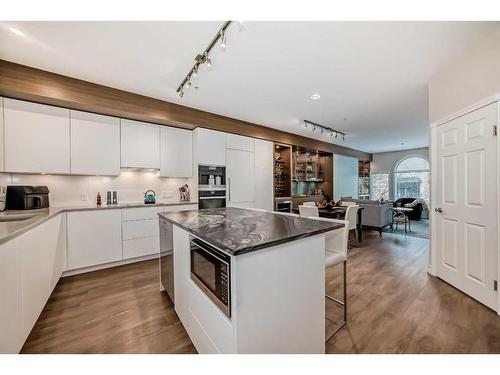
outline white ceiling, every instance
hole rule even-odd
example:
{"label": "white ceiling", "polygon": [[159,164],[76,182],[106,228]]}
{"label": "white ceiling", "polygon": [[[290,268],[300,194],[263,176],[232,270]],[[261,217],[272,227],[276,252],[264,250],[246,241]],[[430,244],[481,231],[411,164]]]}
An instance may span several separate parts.
{"label": "white ceiling", "polygon": [[[174,91],[192,65],[195,55],[204,49],[222,22],[0,22],[0,58],[200,109],[331,142],[331,137],[304,128],[302,119],[321,123],[347,133],[346,141],[332,140],[336,143],[368,152],[379,152],[428,146],[427,83],[436,70],[465,51],[496,27],[499,23],[473,22],[244,22],[246,31],[241,31],[237,22],[228,29],[228,48],[223,52],[218,46],[212,54],[213,68],[209,71],[202,70],[196,82],[199,89],[190,89],[182,100]],[[16,27],[24,33],[24,38],[9,31],[9,27]],[[313,102],[309,96],[318,92],[322,98]]]}

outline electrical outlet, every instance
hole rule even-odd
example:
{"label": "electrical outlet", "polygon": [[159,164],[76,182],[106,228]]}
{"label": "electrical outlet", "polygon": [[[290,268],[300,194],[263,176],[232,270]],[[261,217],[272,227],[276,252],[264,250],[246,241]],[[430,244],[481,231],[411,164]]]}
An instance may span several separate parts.
{"label": "electrical outlet", "polygon": [[81,192],[81,201],[88,201],[88,196],[86,192]]}
{"label": "electrical outlet", "polygon": [[161,191],[161,198],[164,199],[168,199],[173,197],[173,192],[171,191]]}

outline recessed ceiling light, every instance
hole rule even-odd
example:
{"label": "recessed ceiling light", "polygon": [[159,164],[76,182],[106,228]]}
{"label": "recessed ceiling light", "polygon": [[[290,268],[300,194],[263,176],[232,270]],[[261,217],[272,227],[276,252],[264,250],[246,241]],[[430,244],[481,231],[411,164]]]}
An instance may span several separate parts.
{"label": "recessed ceiling light", "polygon": [[25,34],[23,32],[18,29],[14,27],[9,27],[9,30],[13,33],[19,36],[25,36]]}
{"label": "recessed ceiling light", "polygon": [[316,100],[320,98],[320,95],[316,93],[314,95],[313,93],[310,97],[311,100]]}

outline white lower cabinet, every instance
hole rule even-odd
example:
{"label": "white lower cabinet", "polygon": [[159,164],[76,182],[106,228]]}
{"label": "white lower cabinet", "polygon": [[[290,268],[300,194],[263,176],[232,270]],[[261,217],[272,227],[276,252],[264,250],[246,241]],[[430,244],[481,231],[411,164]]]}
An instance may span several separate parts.
{"label": "white lower cabinet", "polygon": [[77,269],[122,260],[122,242],[121,209],[111,209],[109,210],[96,211],[94,210],[89,211],[67,212],[68,250],[68,269]]}
{"label": "white lower cabinet", "polygon": [[59,214],[29,231],[5,243],[0,246],[0,298],[2,302],[0,306],[0,353],[15,353],[19,352],[45,305],[56,284],[65,268],[66,243],[65,234],[65,214]]}

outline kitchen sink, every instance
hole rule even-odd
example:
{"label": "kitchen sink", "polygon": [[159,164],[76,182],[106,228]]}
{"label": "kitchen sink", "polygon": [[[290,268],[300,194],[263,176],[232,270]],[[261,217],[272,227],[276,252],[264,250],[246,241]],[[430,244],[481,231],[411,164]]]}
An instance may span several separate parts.
{"label": "kitchen sink", "polygon": [[0,222],[10,222],[23,221],[31,218],[37,215],[33,214],[25,214],[23,215],[6,215],[4,216],[0,215]]}

